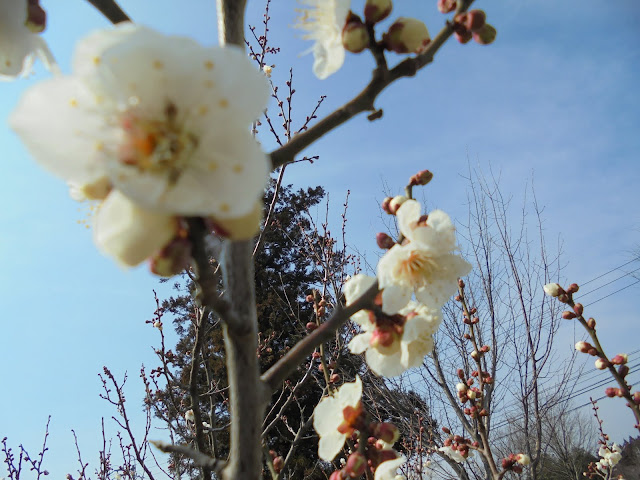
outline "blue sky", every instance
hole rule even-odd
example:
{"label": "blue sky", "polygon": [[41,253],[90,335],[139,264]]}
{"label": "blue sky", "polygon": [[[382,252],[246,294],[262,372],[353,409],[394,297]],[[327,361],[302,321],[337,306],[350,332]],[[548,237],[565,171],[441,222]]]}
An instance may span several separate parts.
{"label": "blue sky", "polygon": [[[350,189],[349,243],[375,260],[374,234],[384,228],[377,209],[385,183],[399,194],[409,175],[427,167],[436,174],[428,191],[430,203],[463,220],[466,212],[465,175],[470,165],[499,172],[504,190],[519,199],[527,179],[534,178],[539,203],[544,206],[547,238],[563,238],[567,279],[585,283],[631,259],[631,250],[640,245],[639,182],[640,121],[639,72],[640,6],[633,0],[611,3],[578,1],[514,0],[502,2],[477,1],[499,33],[496,44],[484,47],[450,41],[437,56],[435,62],[412,79],[400,80],[380,96],[377,106],[385,111],[382,119],[373,123],[359,116],[304,152],[322,157],[312,165],[298,164],[288,168],[286,181],[301,186],[322,184],[329,192],[336,225],[346,190]],[[0,437],[7,436],[12,445],[22,444],[34,451],[39,447],[47,415],[53,415],[47,465],[55,479],[76,468],[70,427],[77,431],[85,458],[95,467],[101,415],[108,419],[113,413],[99,397],[100,385],[97,375],[106,364],[119,376],[128,370],[130,409],[138,408],[140,387],[137,376],[141,364],[153,365],[152,347],[157,333],[143,323],[154,313],[153,288],[162,296],[170,290],[141,268],[125,271],[95,251],[89,230],[76,222],[87,217],[81,206],[69,199],[64,183],[42,171],[28,156],[13,133],[2,126],[0,140],[3,149],[0,224],[0,288],[3,307],[3,332],[0,338]],[[274,81],[282,83],[293,66],[295,93],[294,118],[302,120],[321,94],[328,96],[319,113],[320,117],[348,100],[366,84],[373,61],[366,55],[348,55],[344,68],[323,82],[311,74],[312,57],[298,55],[309,47],[290,26],[294,20],[294,1],[274,0],[271,11],[273,44],[283,50],[274,60]],[[587,311],[599,321],[601,337],[608,353],[636,350],[640,331],[634,300],[638,297],[638,286],[614,293],[634,280],[629,275],[591,294],[585,304],[612,293]],[[187,2],[130,0],[124,3],[133,19],[163,31],[193,36],[207,45],[216,43],[214,1]],[[109,24],[86,3],[42,1],[50,17],[45,38],[66,73],[75,41],[92,30]],[[421,17],[434,35],[445,21],[432,0],[396,1],[394,16]],[[631,416],[620,400],[602,400],[601,412],[614,441],[632,434]],[[39,64],[33,77],[0,85],[0,119],[8,116],[24,89],[47,76]],[[589,285],[595,288],[639,266],[636,262]],[[260,23],[262,1],[249,1],[250,24]],[[569,324],[561,331],[568,349],[574,344],[573,328]],[[391,53],[390,64],[402,58]]]}

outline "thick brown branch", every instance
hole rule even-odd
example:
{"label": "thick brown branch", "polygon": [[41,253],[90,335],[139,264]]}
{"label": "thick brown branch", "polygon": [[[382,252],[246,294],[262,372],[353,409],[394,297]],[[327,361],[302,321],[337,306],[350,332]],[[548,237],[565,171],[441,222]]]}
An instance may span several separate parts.
{"label": "thick brown branch", "polygon": [[379,290],[377,282],[360,296],[357,300],[347,307],[342,307],[338,306],[332,316],[317,329],[295,345],[290,351],[266,372],[262,376],[262,380],[266,386],[272,390],[279,388],[283,381],[302,364],[305,359],[312,353],[317,346],[334,338],[336,330],[342,325],[354,314],[360,310],[371,305]]}

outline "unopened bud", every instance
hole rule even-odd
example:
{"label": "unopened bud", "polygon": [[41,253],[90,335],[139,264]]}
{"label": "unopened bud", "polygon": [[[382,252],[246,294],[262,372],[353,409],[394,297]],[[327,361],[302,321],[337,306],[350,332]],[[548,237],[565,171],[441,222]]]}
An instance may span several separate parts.
{"label": "unopened bud", "polygon": [[608,368],[609,364],[610,366],[609,361],[604,358],[598,358],[595,362],[595,367],[600,370],[604,370],[604,369]]}
{"label": "unopened bud", "polygon": [[382,249],[389,249],[393,247],[396,243],[389,235],[383,232],[380,232],[376,234],[376,242],[378,246]]}
{"label": "unopened bud", "polygon": [[481,347],[481,351],[484,353],[486,353],[490,351],[490,347],[487,345],[485,345]]}
{"label": "unopened bud", "polygon": [[318,328],[318,325],[314,322],[308,322],[306,325],[307,330],[312,331],[313,331]]}
{"label": "unopened bud", "polygon": [[575,344],[575,349],[583,353],[587,353],[590,348],[592,348],[590,344],[584,341],[580,341]]}
{"label": "unopened bud", "polygon": [[391,50],[397,53],[420,53],[430,41],[430,37],[427,27],[422,21],[412,18],[404,17],[400,17],[390,27],[388,33],[383,35],[383,41],[387,49]]}
{"label": "unopened bud", "polygon": [[365,6],[364,11],[365,19],[367,23],[372,24],[376,23],[384,19],[391,13],[392,9],[392,0],[367,0]]}
{"label": "unopened bud", "polygon": [[433,173],[428,170],[423,170],[410,177],[409,184],[411,186],[422,186],[426,185],[431,181],[433,177]]}
{"label": "unopened bud", "polygon": [[467,13],[465,21],[465,26],[470,32],[475,32],[483,28],[486,22],[486,15],[484,11],[475,9],[477,10],[472,10]]}
{"label": "unopened bud", "polygon": [[312,358],[315,359],[319,359],[321,356],[320,352],[316,351],[315,350],[312,354]]}
{"label": "unopened bud", "polygon": [[357,478],[364,474],[366,468],[367,462],[366,457],[362,454],[358,452],[354,452],[348,457],[347,462],[344,468],[345,472],[352,478]]}
{"label": "unopened bud", "polygon": [[605,389],[605,395],[610,398],[616,397],[617,393],[618,388],[610,387]]}
{"label": "unopened bud", "polygon": [[459,29],[454,32],[455,37],[458,42],[462,44],[466,44],[467,43],[471,40],[473,36],[472,32],[469,31],[465,29]]}
{"label": "unopened bud", "polygon": [[516,460],[518,463],[524,466],[526,466],[530,464],[531,462],[531,460],[529,456],[525,454],[521,453],[517,455]]}
{"label": "unopened bud", "polygon": [[438,0],[437,6],[439,11],[444,14],[449,13],[455,10],[457,6],[457,4],[456,0]]}
{"label": "unopened bud", "polygon": [[571,294],[575,293],[579,291],[579,287],[578,284],[574,283],[572,283],[567,289],[567,293]]}
{"label": "unopened bud", "polygon": [[314,302],[314,296],[310,294],[305,297],[307,298],[305,298],[307,302],[312,303]]}
{"label": "unopened bud", "polygon": [[44,10],[40,6],[38,0],[29,0],[27,7],[27,18],[25,24],[29,29],[32,33],[38,33],[42,32],[45,28],[46,24],[46,14]]}
{"label": "unopened bud", "polygon": [[335,373],[330,376],[330,382],[334,384],[339,383],[341,378],[340,374],[336,373]]}
{"label": "unopened bud", "polygon": [[474,360],[478,360],[481,356],[481,353],[476,350],[473,350],[470,355]]}
{"label": "unopened bud", "polygon": [[465,378],[465,374],[462,368],[457,370],[457,375],[460,379],[464,380]]}
{"label": "unopened bud", "polygon": [[595,319],[593,318],[589,318],[587,322],[587,326],[591,329],[595,329],[596,323]]}
{"label": "unopened bud", "polygon": [[562,318],[567,320],[574,319],[576,318],[576,314],[574,312],[570,311],[564,311],[562,314]]}
{"label": "unopened bud", "polygon": [[583,305],[580,303],[576,303],[573,308],[573,309],[577,316],[581,316],[583,312]]}
{"label": "unopened bud", "polygon": [[382,201],[381,206],[382,210],[386,212],[388,214],[393,214],[391,211],[390,206],[390,202],[394,199],[391,197],[384,197],[386,198]]}
{"label": "unopened bud", "polygon": [[628,355],[624,353],[620,354],[618,354],[611,359],[611,363],[615,365],[623,365],[627,363],[628,361]]}
{"label": "unopened bud", "polygon": [[342,43],[345,50],[354,53],[360,53],[368,46],[369,40],[366,27],[358,17],[354,16],[355,18],[347,22],[342,31]]}
{"label": "unopened bud", "polygon": [[474,390],[470,390],[466,392],[466,395],[469,399],[474,400],[476,399],[477,395],[476,391]]}
{"label": "unopened bud", "polygon": [[476,43],[483,45],[487,45],[493,43],[497,35],[497,31],[491,24],[485,23],[482,28],[472,33],[473,38]]}
{"label": "unopened bud", "polygon": [[391,214],[395,215],[400,207],[404,202],[408,200],[407,196],[402,195],[398,195],[391,200],[389,204],[389,209],[391,213]]}
{"label": "unopened bud", "polygon": [[442,431],[446,434],[450,434],[451,433],[450,429],[449,429],[446,427],[442,427]]}
{"label": "unopened bud", "polygon": [[161,331],[162,331],[163,327],[163,325],[161,321],[155,321],[153,324],[154,327]]}
{"label": "unopened bud", "polygon": [[375,435],[381,440],[391,445],[395,443],[398,439],[400,435],[400,431],[394,424],[387,422],[376,424],[376,428],[374,430]]}
{"label": "unopened bud", "polygon": [[466,384],[464,383],[458,383],[456,386],[456,390],[460,393],[465,392],[468,388]]}
{"label": "unopened bud", "polygon": [[462,289],[464,289],[465,288],[465,284],[463,280],[462,279],[458,279],[458,286]]}
{"label": "unopened bud", "polygon": [[557,283],[550,283],[543,286],[544,293],[552,297],[558,297],[561,293],[565,293],[561,286]]}
{"label": "unopened bud", "polygon": [[277,457],[273,459],[273,466],[274,470],[277,474],[281,472],[283,467],[284,467],[284,458],[281,456],[277,456]]}
{"label": "unopened bud", "polygon": [[633,402],[638,405],[640,405],[640,391],[636,391],[633,395]]}
{"label": "unopened bud", "polygon": [[627,376],[629,372],[629,367],[626,365],[620,365],[618,369],[618,374],[623,378]]}

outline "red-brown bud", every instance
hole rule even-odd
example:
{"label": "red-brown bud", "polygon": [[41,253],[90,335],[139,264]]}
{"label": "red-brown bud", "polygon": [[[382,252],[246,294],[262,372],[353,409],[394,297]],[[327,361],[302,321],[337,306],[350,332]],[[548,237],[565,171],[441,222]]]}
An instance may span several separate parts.
{"label": "red-brown bud", "polygon": [[427,185],[431,181],[433,177],[433,173],[428,170],[423,170],[410,177],[409,186],[422,186]]}
{"label": "red-brown bud", "polygon": [[382,210],[388,214],[392,214],[391,210],[390,209],[390,202],[392,201],[392,197],[387,197],[382,201],[381,206]]}
{"label": "red-brown bud", "polygon": [[564,311],[562,314],[562,318],[567,320],[574,319],[576,318],[576,314],[574,312],[570,311]]}
{"label": "red-brown bud", "polygon": [[618,354],[611,359],[611,363],[615,365],[623,365],[627,363],[628,361],[628,355],[623,353],[624,354]]}
{"label": "red-brown bud", "polygon": [[312,358],[315,359],[319,359],[321,356],[320,352],[316,351],[315,350],[312,354]]}
{"label": "red-brown bud", "polygon": [[308,322],[306,325],[307,330],[312,331],[313,331],[318,328],[318,325],[316,323],[312,322]]}
{"label": "red-brown bud", "polygon": [[353,452],[348,458],[346,464],[344,468],[345,472],[352,478],[357,478],[364,474],[367,464],[367,460],[365,456],[358,452]]}
{"label": "red-brown bud", "polygon": [[577,316],[581,316],[583,312],[583,305],[580,303],[576,303],[573,308],[573,309]]}
{"label": "red-brown bud", "polygon": [[593,318],[589,318],[587,322],[587,326],[591,329],[595,329],[596,323],[595,319]]}
{"label": "red-brown bud", "polygon": [[283,467],[284,467],[284,458],[281,456],[279,456],[273,459],[273,466],[274,470],[277,474],[281,472]]}
{"label": "red-brown bud", "polygon": [[392,9],[392,0],[367,0],[365,6],[364,11],[365,19],[367,23],[372,24],[379,22],[387,17],[391,13]]}
{"label": "red-brown bud", "polygon": [[566,289],[567,293],[571,294],[575,293],[579,291],[579,287],[578,284],[574,283],[573,283]]}
{"label": "red-brown bud", "polygon": [[465,289],[465,283],[462,279],[458,279],[458,286],[463,289],[464,287]]}
{"label": "red-brown bud", "polygon": [[605,389],[605,395],[608,397],[612,398],[616,396],[617,394],[617,390],[619,389],[612,387],[610,387]]}
{"label": "red-brown bud", "polygon": [[313,303],[314,301],[314,296],[310,294],[306,296],[305,300],[310,303]]}
{"label": "red-brown bud", "polygon": [[376,234],[376,242],[380,249],[389,249],[393,247],[396,243],[389,235],[383,232],[380,232]]}
{"label": "red-brown bud", "polygon": [[638,391],[633,394],[633,402],[638,405],[640,405],[640,391]]}
{"label": "red-brown bud", "polygon": [[485,25],[486,21],[486,15],[484,11],[475,9],[467,12],[466,18],[464,24],[468,31],[475,32],[481,29]]}
{"label": "red-brown bud", "polygon": [[369,39],[366,27],[359,17],[353,16],[355,17],[347,22],[342,31],[342,42],[344,49],[352,53],[360,53],[369,45]]}
{"label": "red-brown bud", "polygon": [[449,429],[446,427],[442,427],[442,431],[447,434],[450,434],[451,433],[450,429]]}
{"label": "red-brown bud", "polygon": [[626,365],[620,365],[618,369],[618,374],[623,378],[627,376],[629,372],[629,367]]}
{"label": "red-brown bud", "polygon": [[461,380],[465,380],[465,374],[462,368],[457,370],[457,375]]}
{"label": "red-brown bud", "polygon": [[341,378],[340,374],[336,373],[335,373],[330,376],[330,382],[334,384],[339,383],[341,379]]}

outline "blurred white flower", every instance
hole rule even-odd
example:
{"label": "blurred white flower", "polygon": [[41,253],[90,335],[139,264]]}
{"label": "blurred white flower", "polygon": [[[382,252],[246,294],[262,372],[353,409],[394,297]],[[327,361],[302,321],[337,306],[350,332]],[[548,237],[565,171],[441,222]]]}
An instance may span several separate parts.
{"label": "blurred white flower", "polygon": [[358,376],[353,383],[344,383],[332,396],[324,397],[315,408],[314,413],[313,425],[320,438],[318,450],[319,457],[327,461],[332,461],[342,448],[347,437],[351,435],[354,430],[354,424],[358,419],[362,411],[361,399],[362,393],[362,382]]}
{"label": "blurred white flower", "polygon": [[414,293],[418,301],[432,308],[441,308],[456,290],[458,278],[470,273],[471,265],[455,253],[457,249],[455,237],[455,229],[448,215],[440,210],[433,211],[426,218],[422,216],[420,204],[414,200],[407,200],[401,205],[396,214],[401,232],[408,241],[406,244],[393,246],[379,261],[377,269],[377,276],[380,288],[383,289],[382,302],[386,312],[401,308],[408,303]]}
{"label": "blurred white flower", "polygon": [[195,415],[192,409],[186,411],[184,416],[186,421],[189,422],[195,422]]}
{"label": "blurred white flower", "polygon": [[406,478],[402,475],[397,475],[397,469],[407,460],[402,456],[395,459],[385,461],[378,465],[375,471],[374,480],[399,480],[398,478],[399,476],[401,480]]}
{"label": "blurred white flower", "polygon": [[304,39],[316,41],[312,49],[314,56],[313,72],[320,79],[324,79],[337,71],[344,64],[345,52],[342,42],[342,32],[347,20],[350,8],[350,0],[299,0],[305,7],[299,10],[300,15],[297,19],[295,27],[307,31],[303,36]]}
{"label": "blurred white flower", "polygon": [[173,239],[178,232],[179,225],[175,216],[154,212],[141,208],[127,197],[118,191],[113,191],[99,207],[94,219],[94,240],[99,250],[126,266],[136,266],[159,251]]}
{"label": "blurred white flower", "polygon": [[143,208],[167,214],[213,217],[221,221],[249,215],[260,197],[268,176],[269,161],[249,132],[250,123],[265,109],[270,90],[265,76],[254,68],[241,48],[233,47],[204,47],[189,38],[164,35],[144,27],[121,23],[114,28],[93,33],[78,43],[73,63],[73,75],[54,78],[36,85],[27,91],[12,114],[11,123],[37,161],[55,174],[76,185],[92,185],[106,180]]}
{"label": "blurred white flower", "polygon": [[27,0],[0,0],[0,80],[10,80],[30,73],[33,62],[37,55],[49,70],[58,72],[58,67],[46,43],[38,33],[44,29],[45,13],[37,3],[29,5]]}

